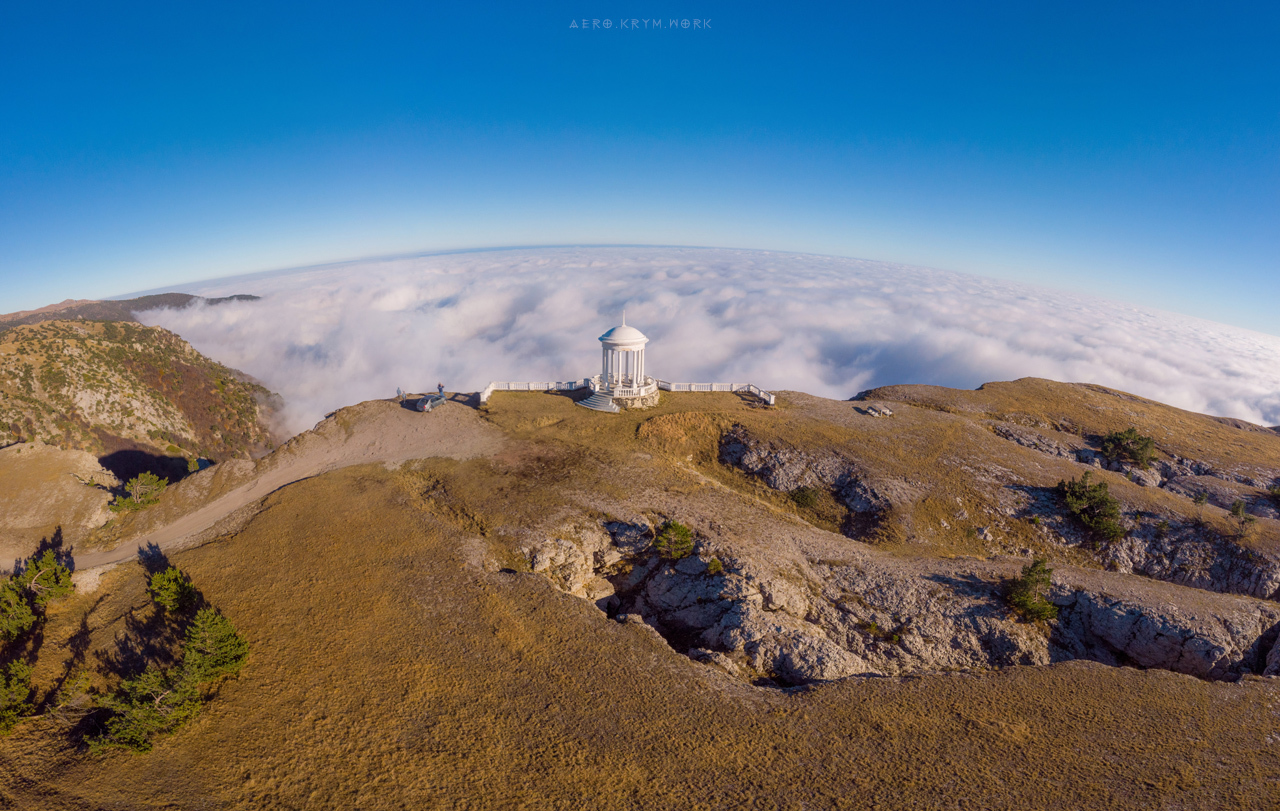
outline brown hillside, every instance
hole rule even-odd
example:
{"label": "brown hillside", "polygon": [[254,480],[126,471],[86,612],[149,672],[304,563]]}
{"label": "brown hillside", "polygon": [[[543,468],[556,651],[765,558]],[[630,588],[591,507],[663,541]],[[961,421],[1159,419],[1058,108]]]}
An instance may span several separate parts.
{"label": "brown hillside", "polygon": [[84,449],[100,455],[136,450],[177,459],[180,474],[186,471],[184,458],[200,456],[217,460],[247,456],[271,446],[271,439],[262,422],[271,394],[240,374],[200,355],[179,337],[163,329],[125,322],[49,321],[33,325],[15,326],[0,333],[0,443],[34,440],[69,449]]}
{"label": "brown hillside", "polygon": [[[1205,585],[1119,569],[1106,548],[1074,538],[1056,502],[1036,491],[1088,469],[1114,486],[1135,539],[1160,515],[1188,526],[1166,538],[1176,549],[1221,542],[1264,567],[1275,519],[1260,517],[1247,538],[1230,541],[1223,511],[1214,506],[1194,528],[1192,500],[1162,484],[1142,485],[1053,450],[1113,428],[1083,419],[1076,434],[885,397],[850,404],[785,392],[774,410],[729,394],[667,395],[656,410],[602,416],[553,394],[500,394],[480,413],[454,401],[428,415],[377,402],[344,410],[256,465],[265,486],[235,503],[253,512],[211,543],[169,555],[251,641],[251,657],[194,722],[145,753],[88,757],[53,717],[26,721],[0,743],[0,796],[15,807],[352,808],[1267,808],[1280,770],[1276,681],[1255,676],[1271,665],[1280,605],[1230,586],[1238,583],[1213,568]],[[79,575],[83,593],[54,606],[34,658],[38,700],[76,667],[88,668],[99,691],[119,680],[122,651],[141,650],[156,617],[137,563]],[[1059,619],[1049,626],[1018,622],[999,598],[998,579],[1017,572],[1031,547],[1052,560]],[[746,648],[701,651],[680,619],[712,601],[767,620]],[[780,668],[788,658],[854,656],[885,677],[798,680]],[[677,566],[661,562],[643,536],[671,517],[693,528],[698,548]],[[1230,669],[1193,679],[1184,668],[1243,637]],[[1035,431],[1058,445],[1027,446],[996,432],[1000,425]],[[663,608],[679,588],[715,588],[677,612]],[[1245,464],[1266,471],[1279,447],[1259,443]],[[793,483],[822,491],[813,506],[800,506]],[[1186,415],[1189,432],[1210,431],[1211,418]],[[425,460],[405,462],[411,442],[433,449]],[[879,515],[857,516],[861,501],[882,505]],[[1184,651],[1162,663],[1152,658],[1185,641]],[[835,643],[848,652],[785,646]],[[873,403],[894,413],[884,418],[862,413]],[[650,576],[643,604],[631,588]],[[1095,647],[1070,648],[1072,634]],[[1157,628],[1150,645],[1134,640]]]}
{"label": "brown hillside", "polygon": [[158,308],[183,308],[199,301],[214,305],[229,301],[255,300],[259,297],[248,295],[236,295],[218,298],[208,298],[180,293],[163,293],[121,300],[68,300],[34,310],[0,314],[0,327],[8,327],[35,324],[53,320],[118,321],[136,322],[135,313]]}

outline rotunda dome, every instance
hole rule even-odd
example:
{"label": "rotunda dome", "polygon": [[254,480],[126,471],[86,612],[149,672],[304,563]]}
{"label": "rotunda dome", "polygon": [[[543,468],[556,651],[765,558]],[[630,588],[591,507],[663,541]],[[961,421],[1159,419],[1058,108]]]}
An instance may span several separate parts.
{"label": "rotunda dome", "polygon": [[636,328],[629,326],[624,323],[609,330],[598,338],[606,348],[624,351],[642,349],[649,339]]}

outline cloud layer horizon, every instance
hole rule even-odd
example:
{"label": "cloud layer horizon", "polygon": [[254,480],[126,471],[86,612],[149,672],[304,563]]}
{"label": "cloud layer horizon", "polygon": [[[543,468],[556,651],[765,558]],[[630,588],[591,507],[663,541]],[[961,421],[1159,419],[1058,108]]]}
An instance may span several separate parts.
{"label": "cloud layer horizon", "polygon": [[1268,425],[1280,424],[1280,338],[1177,314],[958,273],[843,258],[755,251],[679,248],[557,248],[508,250],[362,261],[270,275],[209,281],[184,288],[204,296],[256,293],[262,300],[149,311],[140,320],[175,331],[208,357],[252,375],[285,399],[281,428],[290,435],[310,427],[337,407],[406,391],[427,391],[441,380],[450,391],[477,391],[491,380],[574,380],[599,372],[600,352],[596,338],[623,317],[650,337],[645,366],[651,375],[676,382],[737,382],[844,399],[868,388],[903,382],[965,388],[1028,376],[1105,385],[1183,408]]}

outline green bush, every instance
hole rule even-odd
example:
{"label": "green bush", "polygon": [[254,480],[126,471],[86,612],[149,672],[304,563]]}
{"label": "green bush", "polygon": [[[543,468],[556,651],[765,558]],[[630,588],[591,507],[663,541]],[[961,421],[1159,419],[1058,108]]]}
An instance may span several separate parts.
{"label": "green bush", "polygon": [[1193,502],[1196,507],[1196,513],[1195,524],[1200,527],[1203,527],[1205,522],[1204,517],[1204,508],[1208,501],[1208,493],[1201,491],[1194,497]]}
{"label": "green bush", "polygon": [[790,499],[799,507],[805,509],[812,509],[817,506],[821,493],[817,488],[804,486],[791,490],[789,494]]}
{"label": "green bush", "polygon": [[149,751],[156,736],[174,731],[198,714],[206,695],[202,687],[220,676],[234,674],[241,669],[248,656],[248,644],[236,631],[231,622],[212,607],[199,610],[187,631],[181,662],[173,669],[166,671],[152,664],[139,676],[123,681],[115,691],[99,700],[99,706],[112,713],[105,723],[105,733],[88,740],[91,751],[123,748],[138,751]]}
{"label": "green bush", "polygon": [[68,567],[59,561],[56,553],[52,550],[46,550],[37,558],[32,558],[21,573],[13,579],[17,585],[28,592],[38,608],[44,608],[50,600],[71,594],[74,587],[71,580],[71,573]]}
{"label": "green bush", "polygon": [[174,566],[169,567],[152,575],[149,580],[148,590],[153,600],[167,611],[174,614],[193,606],[197,595],[194,587],[184,573]]}
{"label": "green bush", "polygon": [[28,631],[36,623],[36,616],[25,591],[15,580],[11,579],[0,584],[0,640],[11,641]]}
{"label": "green bush", "polygon": [[109,506],[115,512],[139,510],[143,509],[157,502],[168,484],[168,480],[149,472],[144,472],[126,482],[126,490],[130,495],[124,499],[118,498]]}
{"label": "green bush", "polygon": [[1120,523],[1121,514],[1119,501],[1110,495],[1106,482],[1090,483],[1091,472],[1086,471],[1079,480],[1060,481],[1057,486],[1058,493],[1063,497],[1069,513],[1095,536],[1108,541],[1115,541],[1125,536],[1126,531]]}
{"label": "green bush", "polygon": [[707,572],[712,575],[718,575],[724,572],[724,568],[722,563],[718,558],[714,557],[708,562]]}
{"label": "green bush", "polygon": [[123,681],[116,691],[99,699],[99,706],[113,713],[106,721],[104,734],[89,740],[90,750],[95,752],[115,748],[123,748],[149,752],[154,737],[162,733],[173,731],[197,714],[200,706],[200,698],[197,683],[174,678],[172,674],[152,665],[137,677]]}
{"label": "green bush", "polygon": [[1233,503],[1230,509],[1230,514],[1237,527],[1237,537],[1241,539],[1245,537],[1250,527],[1256,520],[1254,516],[1247,513],[1246,508],[1246,503],[1242,500],[1237,499]]}
{"label": "green bush", "polygon": [[31,713],[32,707],[30,700],[32,689],[30,680],[31,668],[23,662],[14,661],[0,667],[0,734],[6,734],[25,716]]}
{"label": "green bush", "polygon": [[208,607],[199,610],[187,631],[182,664],[184,679],[202,683],[222,675],[234,674],[240,670],[248,656],[249,645],[238,633],[230,621],[214,608]]}
{"label": "green bush", "polygon": [[1102,439],[1101,452],[1108,459],[1114,461],[1126,461],[1145,469],[1155,457],[1154,438],[1140,435],[1135,428],[1131,427],[1122,431],[1109,433]]}
{"label": "green bush", "polygon": [[1023,568],[1021,576],[1006,583],[1006,598],[1010,606],[1024,621],[1049,621],[1057,618],[1058,608],[1045,598],[1045,593],[1050,589],[1052,570],[1048,568],[1045,560],[1038,558]]}
{"label": "green bush", "polygon": [[693,552],[694,544],[692,531],[686,526],[674,521],[668,521],[662,527],[655,541],[654,545],[661,557],[670,560],[678,560],[687,556]]}

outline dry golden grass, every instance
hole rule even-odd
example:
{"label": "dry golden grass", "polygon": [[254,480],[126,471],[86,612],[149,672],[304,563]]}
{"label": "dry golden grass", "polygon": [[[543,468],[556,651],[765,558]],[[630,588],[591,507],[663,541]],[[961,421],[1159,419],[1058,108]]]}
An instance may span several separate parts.
{"label": "dry golden grass", "polygon": [[[0,743],[0,806],[47,808],[566,808],[1270,808],[1280,769],[1276,682],[1254,678],[1235,685],[1084,663],[905,679],[854,679],[793,693],[751,688],[676,654],[647,630],[610,621],[588,602],[556,592],[542,576],[498,571],[526,568],[519,550],[526,533],[586,516],[597,521],[638,491],[652,518],[672,515],[737,535],[825,521],[826,504],[806,514],[786,496],[716,462],[717,437],[735,423],[770,441],[842,454],[874,475],[907,483],[916,497],[879,539],[884,548],[911,556],[991,552],[972,532],[999,509],[1002,486],[981,478],[1001,469],[1044,487],[1078,467],[996,438],[958,394],[954,409],[898,407],[890,420],[858,416],[849,404],[787,393],[775,411],[728,394],[665,395],[658,409],[607,416],[576,407],[566,396],[497,394],[485,415],[508,439],[493,457],[347,468],[300,481],[268,496],[259,514],[233,536],[173,556],[210,601],[221,608],[253,644],[249,662],[195,722],[142,755],[85,756],[51,720],[28,721]],[[105,575],[99,590],[55,607],[46,627],[34,677],[43,694],[79,654],[91,669],[117,648],[130,623],[150,616],[141,568],[128,563]],[[836,558],[860,545],[809,529],[804,543]],[[1116,482],[1123,498],[1157,505],[1172,495]],[[1008,543],[1039,543],[1035,532],[1013,520]],[[97,672],[99,689],[114,678]]]}
{"label": "dry golden grass", "polygon": [[1227,421],[1199,414],[1096,385],[1063,383],[1028,377],[1017,381],[988,383],[974,391],[928,386],[892,386],[874,390],[866,395],[870,399],[913,404],[1078,434],[1098,436],[1131,427],[1154,438],[1163,458],[1172,453],[1228,468],[1240,465],[1280,468],[1280,434],[1255,426],[1249,431]]}
{"label": "dry golden grass", "polygon": [[[450,509],[442,517],[414,502],[418,484],[433,494],[464,478],[466,462],[442,471],[345,470],[301,482],[271,496],[264,510],[237,536],[175,556],[209,600],[222,608],[253,644],[251,659],[197,721],[143,755],[82,756],[47,722],[28,723],[0,743],[1,798],[17,808],[761,808],[1267,808],[1280,768],[1270,736],[1280,734],[1273,681],[1214,685],[1175,675],[1081,664],[899,680],[852,680],[790,695],[744,687],[672,652],[647,632],[610,621],[585,602],[556,592],[539,576],[484,571],[475,559],[500,554],[502,541],[462,530]],[[128,611],[148,612],[140,568],[129,564],[107,576],[100,591],[59,607],[48,624],[36,679],[47,687],[71,653],[68,642],[85,621],[90,651],[111,650]],[[437,497],[467,505],[468,494],[453,490]]]}

